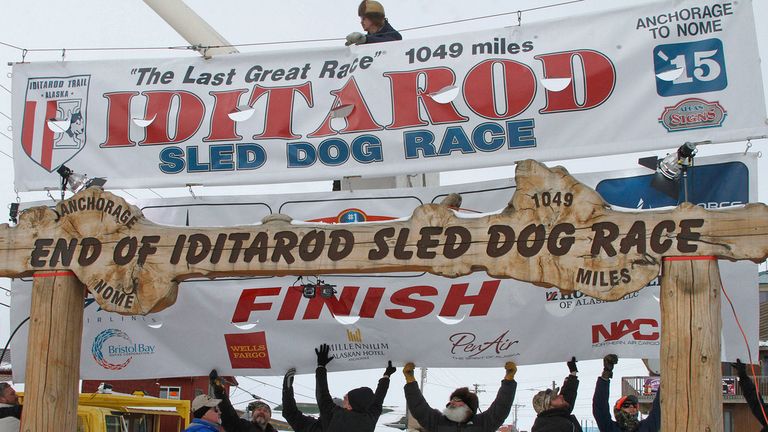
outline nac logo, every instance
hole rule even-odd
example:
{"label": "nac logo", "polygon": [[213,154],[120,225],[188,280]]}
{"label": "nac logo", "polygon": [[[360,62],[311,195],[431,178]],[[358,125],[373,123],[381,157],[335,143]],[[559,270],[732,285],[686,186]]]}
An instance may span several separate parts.
{"label": "nac logo", "polygon": [[630,319],[626,319],[610,323],[608,327],[598,324],[592,326],[592,344],[611,343],[625,343],[634,344],[640,341],[658,341],[660,336],[658,331],[659,325],[655,319],[645,318],[639,318],[634,320]]}

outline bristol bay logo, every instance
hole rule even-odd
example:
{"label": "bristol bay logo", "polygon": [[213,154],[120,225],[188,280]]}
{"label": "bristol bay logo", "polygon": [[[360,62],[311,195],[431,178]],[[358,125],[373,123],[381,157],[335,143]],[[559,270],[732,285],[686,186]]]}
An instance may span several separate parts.
{"label": "bristol bay logo", "polygon": [[[133,343],[130,337],[124,332],[118,329],[106,329],[98,334],[95,338],[91,349],[93,358],[102,368],[109,370],[121,370],[127,366],[135,355],[149,355],[155,353],[155,345],[150,345]],[[125,358],[123,362],[111,362],[112,357],[118,360]]]}
{"label": "bristol bay logo", "polygon": [[465,360],[476,359],[503,358],[509,358],[520,354],[512,351],[520,341],[508,335],[511,330],[507,330],[498,335],[484,336],[479,336],[471,332],[463,332],[452,334],[449,338],[450,343],[452,344],[451,351],[452,358]]}
{"label": "bristol bay logo", "polygon": [[698,98],[688,98],[671,107],[666,107],[658,120],[669,132],[716,127],[720,127],[725,119],[727,114],[723,107],[717,101],[713,102],[708,102]]}
{"label": "bristol bay logo", "polygon": [[29,78],[26,89],[21,138],[23,150],[32,160],[47,171],[51,172],[74,157],[84,146],[86,139],[86,117],[90,75],[75,75],[66,77]]}

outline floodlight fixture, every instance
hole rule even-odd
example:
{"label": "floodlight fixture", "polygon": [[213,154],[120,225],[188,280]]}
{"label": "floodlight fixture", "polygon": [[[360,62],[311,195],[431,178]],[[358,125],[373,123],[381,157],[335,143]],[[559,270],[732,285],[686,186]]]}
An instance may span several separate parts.
{"label": "floodlight fixture", "polygon": [[64,199],[65,190],[69,189],[74,194],[93,186],[103,187],[107,180],[104,178],[97,177],[92,179],[88,179],[87,175],[75,173],[75,172],[63,164],[57,169],[57,173],[61,176],[61,191],[62,199]]}

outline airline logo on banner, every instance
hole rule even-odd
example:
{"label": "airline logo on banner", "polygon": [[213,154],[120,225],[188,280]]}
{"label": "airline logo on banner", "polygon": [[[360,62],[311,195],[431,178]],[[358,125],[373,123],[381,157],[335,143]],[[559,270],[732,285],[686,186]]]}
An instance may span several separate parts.
{"label": "airline logo on banner", "polygon": [[15,160],[16,186],[23,191],[57,186],[59,179],[53,171],[64,161],[76,171],[109,178],[111,188],[270,183],[329,179],[347,176],[380,176],[504,165],[526,158],[544,161],[673,148],[683,141],[731,141],[768,133],[751,2],[718,1],[704,6],[697,0],[649,4],[610,12],[583,19],[533,23],[522,26],[358,46],[225,56],[214,62],[201,59],[159,59],[15,64],[13,98],[14,127],[23,132],[15,140]]}

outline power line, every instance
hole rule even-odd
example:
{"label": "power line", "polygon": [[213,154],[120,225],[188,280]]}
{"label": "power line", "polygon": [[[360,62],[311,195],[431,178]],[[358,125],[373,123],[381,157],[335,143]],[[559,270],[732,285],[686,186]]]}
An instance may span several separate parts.
{"label": "power line", "polygon": [[[32,48],[26,49],[7,43],[0,41],[0,45],[11,47],[24,52],[24,54],[31,52],[102,51],[152,50],[191,50],[259,46],[304,43],[324,42],[346,40],[342,37],[340,38],[328,38],[263,42],[232,44],[228,44],[205,46],[194,46],[190,45],[180,46],[129,47],[92,47],[70,48]],[[436,23],[402,29],[400,32],[404,32],[472,21],[517,14],[519,22],[522,13],[562,6],[570,4],[583,2],[585,0],[571,0],[564,2],[501,13],[457,20]]]}
{"label": "power line", "polygon": [[4,89],[5,90],[9,93],[12,93],[11,90],[4,86],[5,85],[0,84],[0,88]]}

